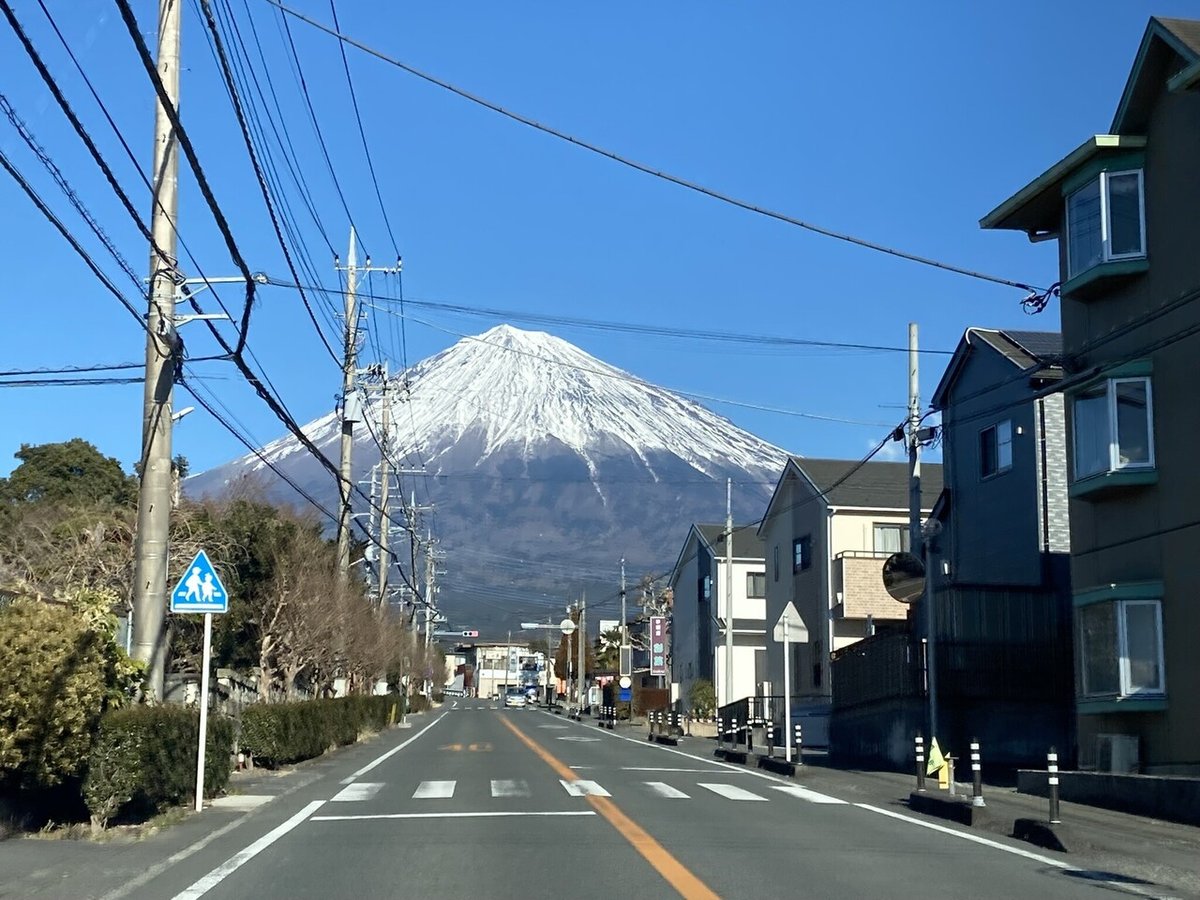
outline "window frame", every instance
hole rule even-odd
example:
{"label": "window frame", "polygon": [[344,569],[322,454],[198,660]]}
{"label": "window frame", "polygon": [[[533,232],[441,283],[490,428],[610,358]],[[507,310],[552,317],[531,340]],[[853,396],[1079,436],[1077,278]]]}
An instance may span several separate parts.
{"label": "window frame", "polygon": [[[1075,481],[1111,473],[1132,470],[1150,471],[1156,469],[1156,452],[1154,430],[1153,390],[1152,377],[1148,375],[1128,375],[1106,378],[1103,383],[1105,387],[1108,458],[1108,467],[1081,474],[1078,470],[1077,450],[1079,442],[1078,417],[1075,413],[1075,405],[1080,395],[1072,396],[1072,469]],[[1147,461],[1120,463],[1120,442],[1117,401],[1117,389],[1120,384],[1139,383],[1144,384],[1146,396]]]}
{"label": "window frame", "polygon": [[[1014,433],[1011,419],[1005,419],[981,429],[978,434],[980,480],[989,480],[1011,471],[1013,464],[1013,437]],[[985,472],[984,444],[984,435],[991,431],[995,435],[992,445],[994,456],[993,470]],[[1007,463],[1003,462],[1001,448],[1005,446],[1009,449]],[[1001,428],[1007,428],[1007,441],[1001,441]]]}
{"label": "window frame", "polygon": [[[872,552],[876,553],[905,552],[911,552],[909,527],[907,524],[892,522],[872,522]],[[880,550],[879,545],[879,532],[883,529],[895,530],[900,534],[899,551]]]}
{"label": "window frame", "polygon": [[[1167,692],[1166,683],[1164,642],[1161,599],[1119,599],[1104,602],[1114,608],[1114,621],[1116,633],[1114,637],[1118,677],[1117,692],[1088,690],[1087,662],[1085,655],[1080,655],[1079,696],[1080,700],[1090,700],[1112,698],[1164,698]],[[1148,687],[1134,687],[1131,682],[1131,664],[1128,639],[1128,610],[1133,607],[1150,607],[1154,610],[1155,634],[1155,646],[1158,676],[1158,684]],[[1081,637],[1077,632],[1076,640],[1078,646],[1082,646]],[[1077,622],[1077,631],[1082,626]]]}
{"label": "window frame", "polygon": [[[746,572],[746,599],[766,599],[766,571],[761,572]],[[761,592],[757,594],[753,593],[752,586],[755,578],[761,579],[761,583],[762,587]]]}
{"label": "window frame", "polygon": [[[1067,194],[1064,205],[1067,270],[1067,280],[1072,279],[1105,263],[1147,258],[1147,242],[1145,208],[1144,167],[1132,168],[1098,172],[1096,179],[1090,179]],[[1076,270],[1070,253],[1072,229],[1070,206],[1071,197],[1099,182],[1100,210],[1100,259],[1088,267]],[[1113,253],[1111,249],[1112,231],[1109,180],[1114,177],[1134,174],[1138,177],[1138,194],[1140,250],[1128,253]]]}
{"label": "window frame", "polygon": [[[812,548],[811,533],[794,539],[793,542],[793,574],[810,569],[812,565]],[[799,562],[797,562],[797,550],[801,550]]]}

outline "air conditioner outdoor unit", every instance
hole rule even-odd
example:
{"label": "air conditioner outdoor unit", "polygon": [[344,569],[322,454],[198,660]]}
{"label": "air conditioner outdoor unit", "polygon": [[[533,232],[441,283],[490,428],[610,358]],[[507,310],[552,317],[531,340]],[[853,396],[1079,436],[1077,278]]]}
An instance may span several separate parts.
{"label": "air conditioner outdoor unit", "polygon": [[1095,738],[1096,742],[1096,771],[1124,774],[1137,773],[1140,769],[1138,737],[1132,735],[1110,734],[1097,734]]}

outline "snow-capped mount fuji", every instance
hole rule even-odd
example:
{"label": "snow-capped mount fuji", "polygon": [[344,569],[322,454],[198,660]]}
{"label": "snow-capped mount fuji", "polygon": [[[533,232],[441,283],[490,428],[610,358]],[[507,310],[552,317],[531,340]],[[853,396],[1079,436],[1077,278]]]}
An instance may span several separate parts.
{"label": "snow-capped mount fuji", "polygon": [[[786,454],[693,401],[611,366],[553,335],[500,325],[421,361],[393,380],[391,458],[411,467],[423,463],[430,478],[405,479],[406,490],[416,488],[418,501],[435,503],[437,533],[447,558],[441,596],[453,610],[455,599],[486,598],[473,619],[512,619],[499,611],[506,604],[529,611],[513,591],[566,595],[614,568],[623,555],[633,574],[669,567],[690,521],[724,519],[725,478],[737,481],[737,512],[741,518],[759,516]],[[330,508],[336,508],[336,483],[293,437],[287,436],[263,447],[263,455]],[[251,454],[187,480],[189,494],[215,493],[248,473],[256,473],[276,496],[294,501],[294,492]],[[354,427],[355,478],[365,479],[380,457],[381,401],[377,393],[364,401],[366,422]],[[305,426],[303,431],[331,459],[337,459],[340,424],[336,411]]]}

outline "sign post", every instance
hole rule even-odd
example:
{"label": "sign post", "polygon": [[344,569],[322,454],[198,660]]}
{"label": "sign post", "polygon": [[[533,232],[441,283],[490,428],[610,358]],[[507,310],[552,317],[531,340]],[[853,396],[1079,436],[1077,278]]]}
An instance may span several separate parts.
{"label": "sign post", "polygon": [[792,721],[791,698],[790,643],[806,643],[808,639],[808,631],[800,615],[792,602],[788,602],[774,628],[773,634],[774,640],[783,644],[784,665],[783,670],[784,675],[785,737],[785,760],[790,763],[792,759]]}
{"label": "sign post", "polygon": [[174,613],[204,613],[204,625],[199,710],[200,711],[195,798],[195,811],[202,811],[204,781],[211,659],[212,616],[228,612],[228,595],[204,550],[200,550],[173,589],[170,600],[170,610]]}

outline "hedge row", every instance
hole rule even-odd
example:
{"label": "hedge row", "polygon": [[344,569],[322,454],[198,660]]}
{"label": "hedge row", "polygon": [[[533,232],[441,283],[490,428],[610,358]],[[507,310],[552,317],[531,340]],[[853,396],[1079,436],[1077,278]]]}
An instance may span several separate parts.
{"label": "hedge row", "polygon": [[[94,826],[105,826],[110,819],[141,819],[170,806],[181,804],[194,796],[196,757],[199,728],[198,710],[177,706],[139,706],[112,711],[102,717],[92,746],[82,790]],[[231,774],[234,730],[232,719],[210,714],[207,725],[205,784],[205,796],[213,796],[225,788]]]}
{"label": "hedge row", "polygon": [[254,705],[242,711],[240,749],[252,754],[256,762],[270,766],[295,762],[319,756],[332,747],[355,743],[363,732],[381,730],[396,722],[403,713],[404,698],[398,695],[354,696],[334,699],[314,700],[287,703]]}

